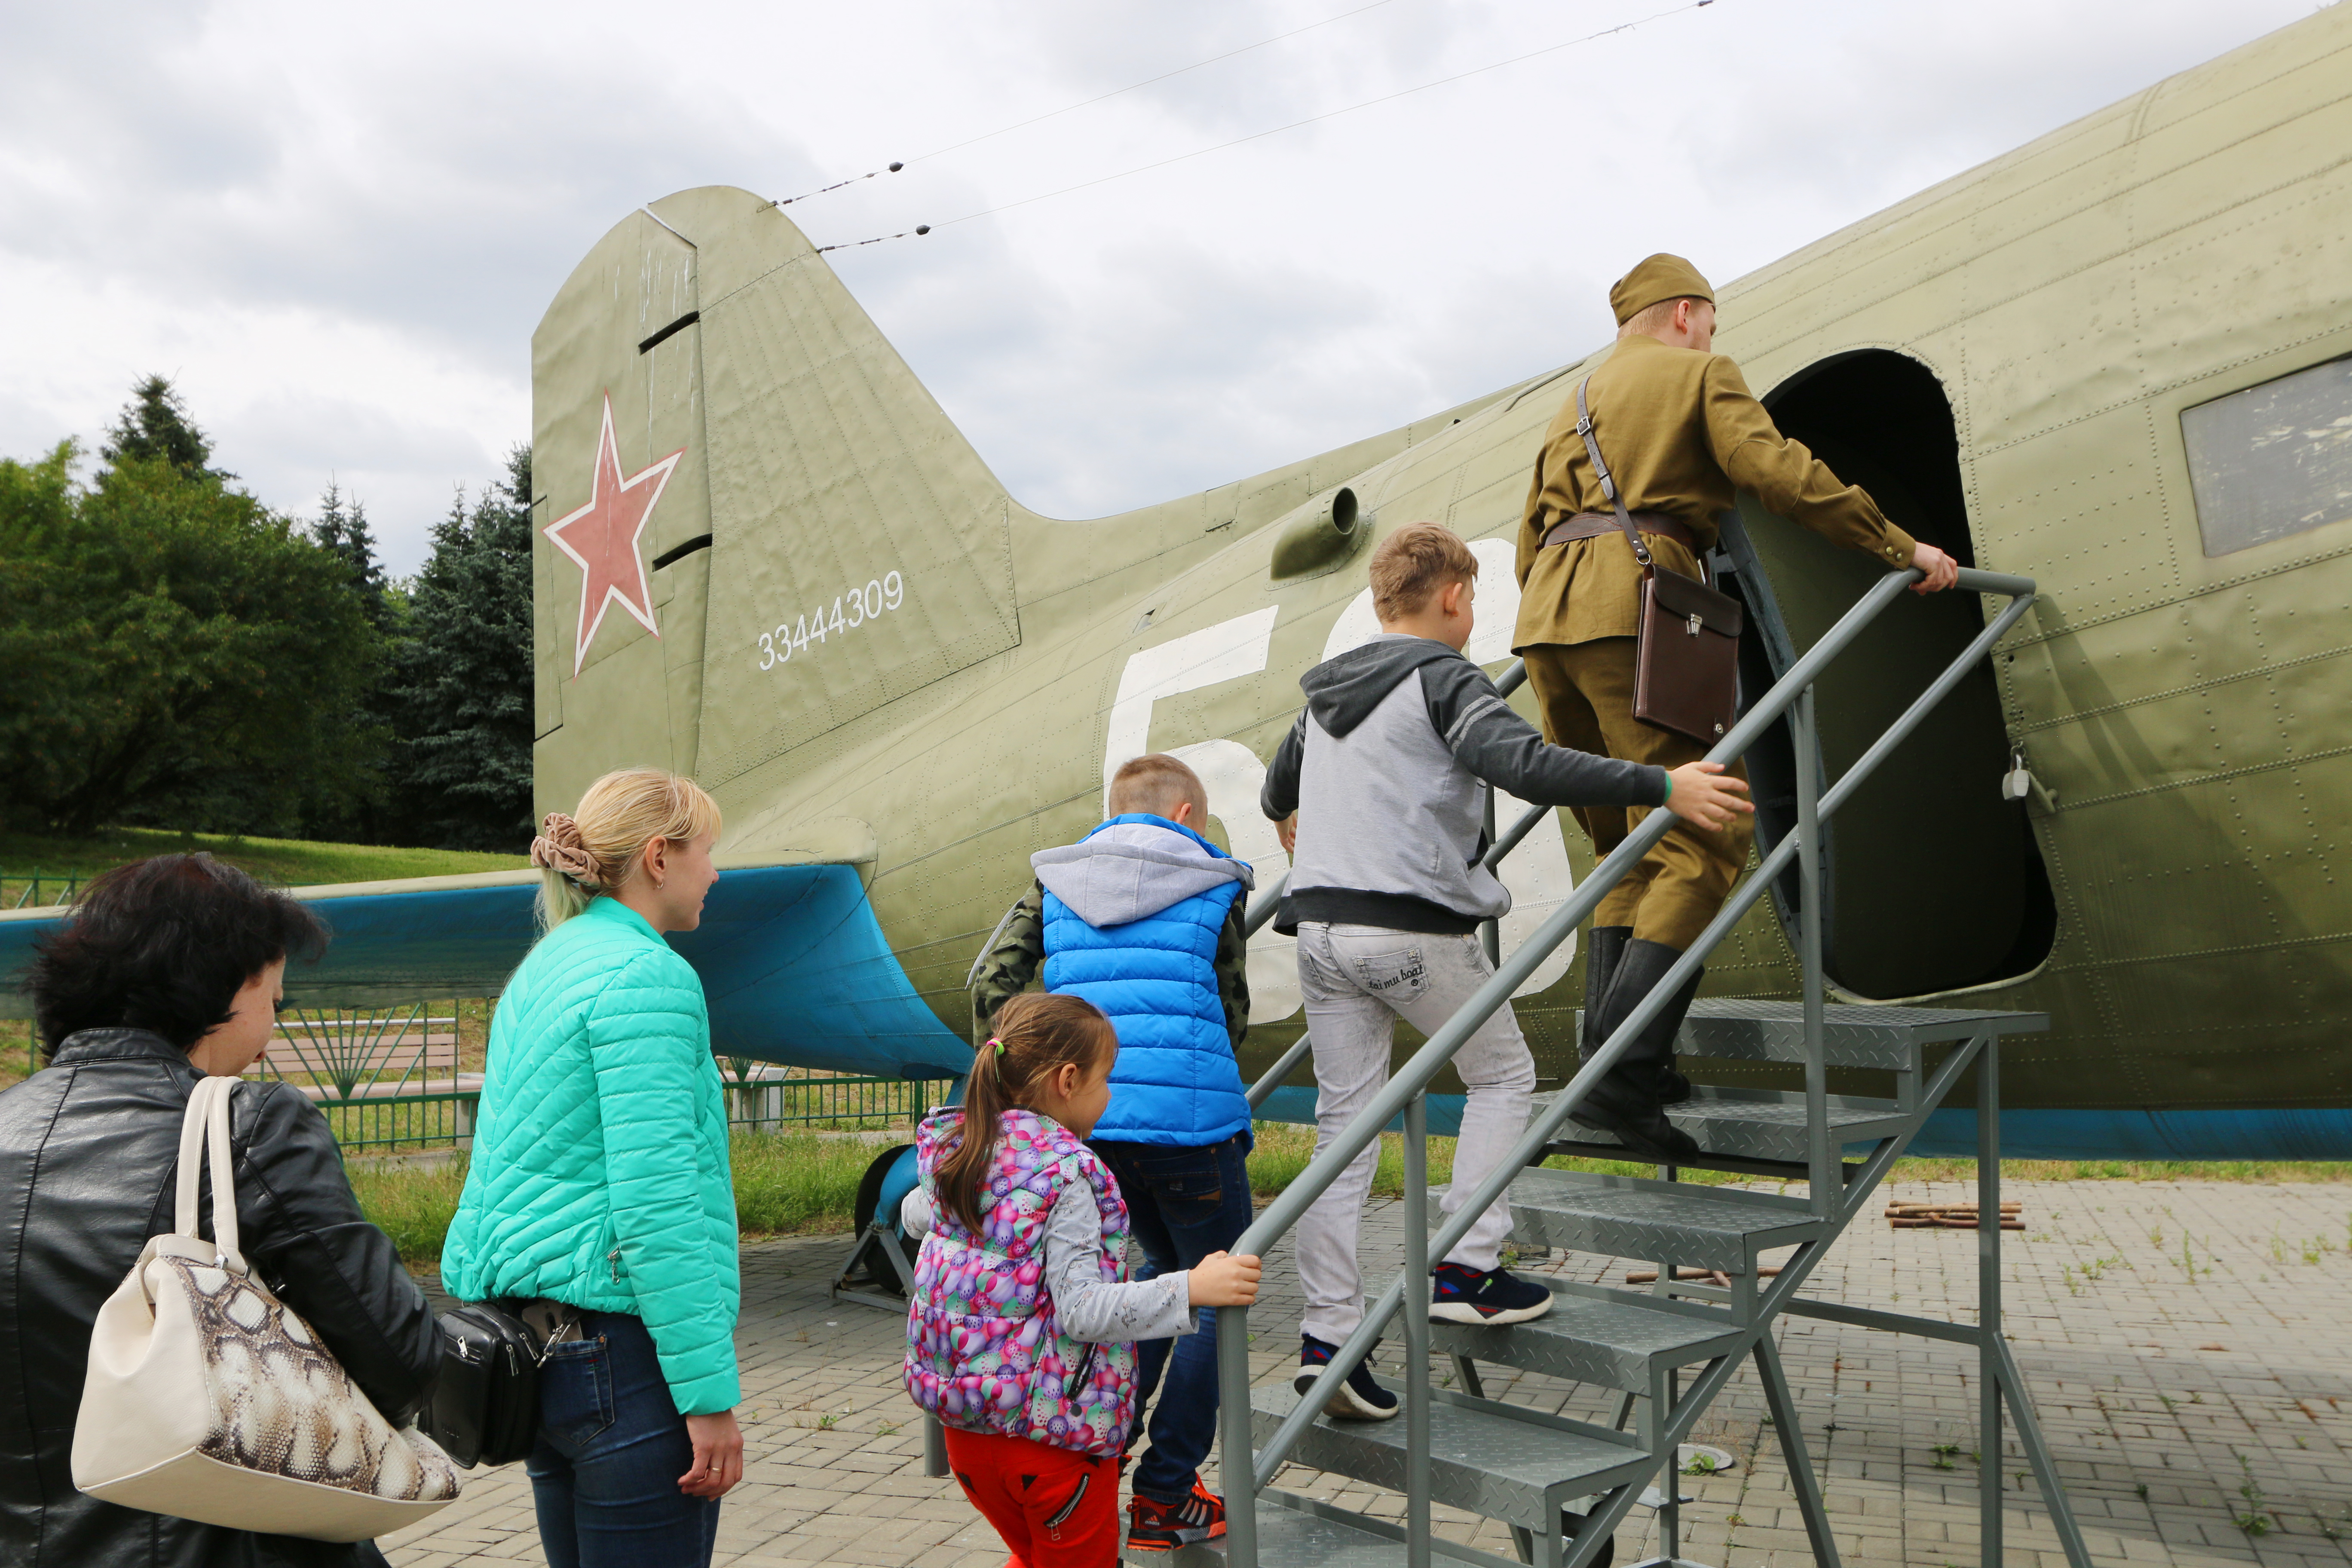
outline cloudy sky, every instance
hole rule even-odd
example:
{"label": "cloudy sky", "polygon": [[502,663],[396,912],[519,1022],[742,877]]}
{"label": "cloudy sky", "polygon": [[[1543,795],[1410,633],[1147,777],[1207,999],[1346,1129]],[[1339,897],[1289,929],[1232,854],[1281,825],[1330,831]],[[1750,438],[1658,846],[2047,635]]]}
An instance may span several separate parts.
{"label": "cloudy sky", "polygon": [[[1675,249],[1723,281],[2086,112],[2311,13],[2312,0],[1287,0],[1182,7],[1129,0],[904,0],[898,4],[407,4],[373,8],[272,3],[0,4],[0,455],[26,458],[73,435],[91,447],[138,376],[171,374],[227,466],[269,504],[308,515],[331,478],[364,500],[393,570],[414,571],[455,488],[487,481],[530,427],[529,338],[549,298],[593,241],[635,205],[682,187],[725,183],[782,197],[901,158],[908,167],[789,209],[821,245],[933,223],[933,234],[836,255],[841,275],[1018,498],[1049,515],[1096,516],[1201,489],[1375,432],[1575,357],[1606,335],[1605,284],[1643,253]],[[1318,116],[1312,123],[1042,201],[1029,199]],[[1233,50],[1243,53],[1063,114],[1051,111]]]}

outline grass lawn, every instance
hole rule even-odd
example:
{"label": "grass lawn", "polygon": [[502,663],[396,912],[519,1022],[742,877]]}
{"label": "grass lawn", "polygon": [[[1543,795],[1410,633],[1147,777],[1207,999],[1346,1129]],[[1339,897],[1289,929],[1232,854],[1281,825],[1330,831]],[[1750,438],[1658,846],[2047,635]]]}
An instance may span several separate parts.
{"label": "grass lawn", "polygon": [[[732,1139],[731,1156],[740,1234],[747,1241],[778,1235],[845,1233],[850,1229],[857,1184],[880,1146],[861,1141],[802,1132],[738,1133]],[[434,1269],[462,1188],[466,1165],[460,1162],[435,1166],[360,1161],[352,1167],[352,1184],[367,1215],[391,1235],[412,1267]],[[2003,1162],[2003,1180],[2215,1180],[2247,1182],[2352,1181],[2352,1163],[2012,1162]],[[1296,1179],[1312,1155],[1314,1130],[1292,1124],[1260,1122],[1248,1168],[1255,1195],[1267,1199]],[[1973,1161],[1921,1159],[1900,1161],[1889,1179],[1894,1182],[1973,1180]],[[1402,1194],[1402,1138],[1385,1135],[1374,1194],[1395,1198]],[[1616,1162],[1553,1160],[1553,1167],[1653,1177],[1655,1167]],[[1433,1137],[1428,1147],[1431,1181],[1441,1184],[1450,1179],[1454,1141]],[[1750,1177],[1692,1171],[1685,1179],[1701,1185],[1744,1182]]]}
{"label": "grass lawn", "polygon": [[524,856],[183,833],[164,829],[119,828],[82,839],[0,833],[0,905],[13,908],[33,877],[89,876],[126,862],[160,853],[201,850],[269,880],[295,886],[413,878],[524,868],[530,864]]}

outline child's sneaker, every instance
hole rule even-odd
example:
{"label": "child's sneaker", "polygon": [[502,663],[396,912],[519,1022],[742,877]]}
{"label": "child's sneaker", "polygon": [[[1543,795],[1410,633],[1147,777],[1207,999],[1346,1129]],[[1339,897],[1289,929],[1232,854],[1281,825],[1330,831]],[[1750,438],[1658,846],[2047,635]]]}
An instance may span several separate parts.
{"label": "child's sneaker", "polygon": [[1223,1500],[1208,1490],[1197,1477],[1191,1496],[1173,1505],[1138,1495],[1130,1499],[1127,1546],[1139,1551],[1167,1551],[1223,1537],[1226,1532],[1226,1510]]}
{"label": "child's sneaker", "polygon": [[[1395,1415],[1401,1407],[1398,1396],[1379,1384],[1371,1376],[1368,1355],[1349,1375],[1344,1385],[1326,1407],[1326,1413],[1334,1418],[1367,1420],[1387,1419]],[[1303,1333],[1300,1369],[1294,1378],[1294,1387],[1301,1395],[1308,1393],[1324,1372],[1337,1347]]]}
{"label": "child's sneaker", "polygon": [[1431,1317],[1447,1321],[1475,1325],[1506,1325],[1529,1321],[1551,1310],[1554,1300],[1551,1291],[1540,1285],[1518,1279],[1503,1269],[1479,1270],[1444,1261],[1436,1268]]}

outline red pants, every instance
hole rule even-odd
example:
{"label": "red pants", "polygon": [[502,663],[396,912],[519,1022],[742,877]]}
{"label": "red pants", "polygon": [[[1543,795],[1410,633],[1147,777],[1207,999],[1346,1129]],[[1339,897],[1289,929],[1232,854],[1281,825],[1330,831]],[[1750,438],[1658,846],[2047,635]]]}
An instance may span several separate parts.
{"label": "red pants", "polygon": [[1117,1563],[1120,1538],[1118,1466],[1114,1460],[1080,1455],[1024,1439],[949,1428],[944,1432],[950,1467],[967,1495],[1003,1540],[1012,1552],[1006,1568],[1108,1568]]}

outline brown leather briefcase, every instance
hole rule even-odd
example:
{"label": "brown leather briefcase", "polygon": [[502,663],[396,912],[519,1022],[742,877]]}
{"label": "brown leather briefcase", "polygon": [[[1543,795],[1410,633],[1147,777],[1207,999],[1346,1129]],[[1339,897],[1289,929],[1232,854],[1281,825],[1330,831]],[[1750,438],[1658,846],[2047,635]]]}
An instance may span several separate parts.
{"label": "brown leather briefcase", "polygon": [[1745,617],[1739,602],[1700,581],[1657,566],[1627,510],[1600,450],[1587,405],[1588,378],[1577,387],[1578,427],[1601,486],[1643,571],[1638,626],[1636,677],[1633,715],[1637,721],[1690,737],[1710,747],[1727,731],[1737,715],[1738,645]]}

